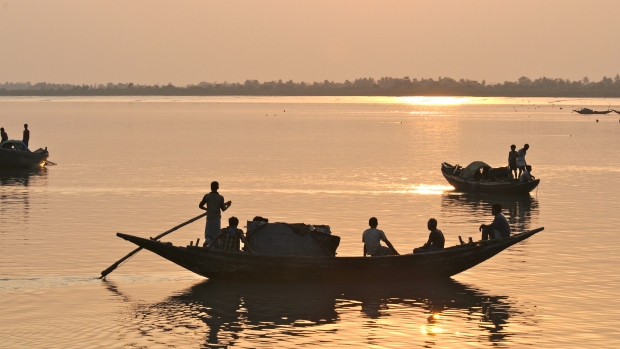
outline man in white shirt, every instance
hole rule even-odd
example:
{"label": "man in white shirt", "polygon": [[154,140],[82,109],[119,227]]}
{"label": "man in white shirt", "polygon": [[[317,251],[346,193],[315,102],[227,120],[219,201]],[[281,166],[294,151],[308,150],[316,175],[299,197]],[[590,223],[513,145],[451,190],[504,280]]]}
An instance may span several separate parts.
{"label": "man in white shirt", "polygon": [[[364,231],[362,240],[364,243],[364,258],[366,255],[375,256],[400,255],[399,254],[392,245],[386,237],[384,231],[376,229],[378,225],[378,221],[376,217],[369,218],[369,224],[370,228]],[[380,241],[384,241],[387,247],[381,246]]]}
{"label": "man in white shirt", "polygon": [[518,177],[516,178],[520,178],[521,174],[526,170],[527,163],[525,159],[526,154],[528,149],[529,149],[529,144],[525,144],[524,147],[517,152],[516,164],[518,168],[519,172]]}

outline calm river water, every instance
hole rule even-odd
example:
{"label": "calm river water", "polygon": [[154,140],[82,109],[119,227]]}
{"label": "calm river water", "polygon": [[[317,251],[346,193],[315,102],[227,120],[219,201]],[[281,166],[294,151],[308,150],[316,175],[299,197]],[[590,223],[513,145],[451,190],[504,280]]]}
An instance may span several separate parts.
{"label": "calm river water", "polygon": [[[19,138],[25,122],[31,129],[31,149],[47,146],[56,165],[36,171],[0,172],[0,348],[68,348],[341,347],[399,347],[460,348],[467,347],[620,348],[620,241],[619,234],[620,124],[618,114],[586,116],[570,113],[571,107],[620,108],[620,100],[600,99],[508,98],[227,97],[215,98],[170,97],[66,98],[27,98],[0,98],[0,124],[12,138]],[[457,244],[459,236],[479,238],[478,225],[491,221],[490,204],[501,202],[514,230],[519,231],[544,226],[544,231],[470,270],[440,283],[397,279],[393,284],[335,285],[222,283],[203,279],[147,251],[141,252],[101,282],[99,273],[135,247],[114,235],[119,232],[152,237],[203,212],[197,206],[212,180],[220,181],[220,193],[234,204],[223,218],[235,215],[243,221],[258,215],[277,221],[329,224],[342,239],[338,252],[342,256],[362,255],[361,234],[371,216],[379,218],[379,226],[402,254],[427,241],[426,220],[436,217],[449,245]],[[527,159],[541,185],[527,197],[498,197],[455,193],[439,173],[442,161],[464,165],[477,160],[504,167],[511,143],[520,146],[530,143]],[[204,220],[171,234],[163,240],[185,245],[203,235]]]}

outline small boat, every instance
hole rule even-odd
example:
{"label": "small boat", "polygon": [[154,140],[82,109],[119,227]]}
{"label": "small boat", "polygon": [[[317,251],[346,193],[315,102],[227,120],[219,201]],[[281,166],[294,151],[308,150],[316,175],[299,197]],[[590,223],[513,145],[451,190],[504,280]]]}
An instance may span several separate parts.
{"label": "small boat", "polygon": [[527,194],[536,188],[541,180],[535,179],[531,181],[524,182],[511,178],[508,167],[494,168],[481,161],[476,161],[464,168],[458,165],[453,166],[446,162],[442,163],[441,171],[445,178],[456,190],[469,193],[511,194]]}
{"label": "small boat", "polygon": [[40,148],[33,152],[29,150],[27,146],[20,140],[8,140],[0,143],[0,168],[28,168],[44,166],[49,155],[47,148],[43,149]]}
{"label": "small boat", "polygon": [[582,109],[572,110],[580,114],[592,115],[590,114],[608,114],[613,110],[601,111],[596,111],[589,108],[580,108]]}
{"label": "small boat", "polygon": [[338,282],[342,281],[361,282],[373,282],[377,281],[435,279],[447,278],[469,269],[487,260],[511,246],[528,238],[544,229],[543,227],[503,238],[453,246],[436,252],[395,256],[373,257],[298,256],[270,255],[237,251],[228,251],[191,246],[183,247],[164,242],[118,233],[117,236],[153,252],[166,259],[192,272],[211,279],[267,281],[313,281]]}

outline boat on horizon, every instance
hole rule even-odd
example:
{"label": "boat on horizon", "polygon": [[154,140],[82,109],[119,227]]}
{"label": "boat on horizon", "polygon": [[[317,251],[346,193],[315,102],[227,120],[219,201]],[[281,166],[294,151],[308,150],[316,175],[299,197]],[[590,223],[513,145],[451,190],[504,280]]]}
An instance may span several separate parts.
{"label": "boat on horizon", "polygon": [[583,108],[579,109],[573,110],[575,112],[586,115],[599,114],[608,114],[613,111],[610,109],[606,111],[596,111],[589,108]]}
{"label": "boat on horizon", "polygon": [[468,243],[449,247],[439,251],[420,254],[408,254],[397,256],[368,257],[304,256],[282,255],[273,255],[212,249],[207,250],[198,246],[175,246],[169,242],[163,242],[120,233],[117,236],[148,250],[192,272],[210,279],[261,281],[277,281],[366,282],[373,281],[437,279],[448,278],[471,268],[487,260],[513,245],[518,243],[545,229],[541,227],[536,229],[516,234],[509,237]]}
{"label": "boat on horizon", "polygon": [[23,141],[19,140],[8,140],[0,143],[0,168],[10,169],[21,168],[29,168],[45,166],[49,153],[46,148],[42,149],[40,148],[34,151],[30,151]]}
{"label": "boat on horizon", "polygon": [[468,193],[510,194],[527,194],[536,188],[540,182],[540,178],[525,182],[510,177],[510,173],[508,167],[492,168],[487,164],[481,161],[474,161],[466,167],[462,167],[458,164],[454,166],[446,162],[442,163],[441,171],[444,177],[456,190]]}

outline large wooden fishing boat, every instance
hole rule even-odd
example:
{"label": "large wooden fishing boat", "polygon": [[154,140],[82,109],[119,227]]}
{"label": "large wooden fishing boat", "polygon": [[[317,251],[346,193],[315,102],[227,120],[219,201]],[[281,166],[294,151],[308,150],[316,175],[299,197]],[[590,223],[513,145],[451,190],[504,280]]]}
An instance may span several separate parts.
{"label": "large wooden fishing boat", "polygon": [[269,255],[236,251],[227,251],[191,246],[183,247],[164,242],[118,233],[118,236],[154,253],[190,271],[211,279],[315,281],[349,281],[370,282],[386,280],[409,280],[447,278],[471,268],[485,261],[511,246],[528,238],[545,228],[540,228],[517,234],[510,237],[454,246],[435,252],[420,254],[410,254],[398,256],[372,257],[293,256]]}
{"label": "large wooden fishing boat", "polygon": [[47,149],[38,149],[34,152],[30,151],[22,141],[18,140],[8,140],[0,143],[0,168],[29,168],[41,166],[44,166],[46,161],[49,156]]}
{"label": "large wooden fishing boat", "polygon": [[513,179],[509,176],[508,168],[505,167],[494,169],[485,163],[480,161],[476,161],[464,168],[458,165],[453,166],[446,162],[442,163],[441,171],[444,177],[456,190],[468,193],[514,194],[527,194],[536,188],[540,182],[538,178],[530,181],[521,181]]}

